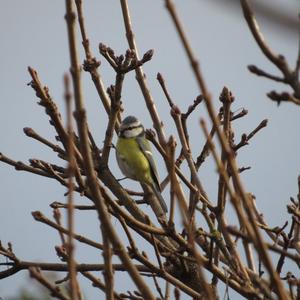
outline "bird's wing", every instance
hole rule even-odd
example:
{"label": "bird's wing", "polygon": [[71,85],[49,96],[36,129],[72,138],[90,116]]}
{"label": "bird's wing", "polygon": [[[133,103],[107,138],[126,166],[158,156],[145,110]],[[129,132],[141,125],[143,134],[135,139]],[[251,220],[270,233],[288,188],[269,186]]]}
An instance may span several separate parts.
{"label": "bird's wing", "polygon": [[137,142],[141,150],[147,159],[150,165],[152,176],[153,174],[153,179],[155,184],[156,184],[159,191],[161,190],[160,187],[159,179],[157,171],[155,162],[153,158],[151,147],[149,142],[146,138],[138,137],[137,138]]}

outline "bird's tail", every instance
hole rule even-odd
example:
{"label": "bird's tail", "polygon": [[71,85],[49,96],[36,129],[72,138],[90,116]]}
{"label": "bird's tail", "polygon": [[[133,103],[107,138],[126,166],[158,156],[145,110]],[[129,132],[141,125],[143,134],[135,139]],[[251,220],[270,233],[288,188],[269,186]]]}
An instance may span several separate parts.
{"label": "bird's tail", "polygon": [[153,192],[158,200],[159,200],[159,202],[164,212],[167,213],[168,211],[167,205],[166,204],[163,198],[159,189],[159,186],[158,188],[154,182],[152,185],[151,183],[151,187],[153,191]]}

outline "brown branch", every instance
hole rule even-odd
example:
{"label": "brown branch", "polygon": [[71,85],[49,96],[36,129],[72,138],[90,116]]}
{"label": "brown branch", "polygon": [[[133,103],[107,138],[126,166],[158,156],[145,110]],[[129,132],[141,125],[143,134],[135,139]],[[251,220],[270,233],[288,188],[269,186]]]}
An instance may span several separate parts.
{"label": "brown branch", "polygon": [[291,95],[290,93],[286,92],[279,93],[275,91],[270,91],[272,92],[267,93],[267,96],[272,100],[278,103],[279,104],[282,102],[289,102],[293,103],[297,105],[300,105],[300,99],[295,97],[296,96]]}
{"label": "brown branch", "polygon": [[[45,271],[66,272],[68,271],[68,265],[64,263],[57,263],[39,262],[25,261],[19,260],[18,262],[12,263],[4,263],[0,265],[11,267],[9,266],[14,266],[7,270],[0,272],[0,279],[2,279],[9,276],[3,276],[4,274],[8,275],[8,271],[14,267],[15,273],[23,270],[27,270],[30,267],[36,267],[40,269]],[[98,271],[103,271],[106,265],[102,264],[88,264],[82,263],[84,264],[77,264],[77,272],[84,272],[91,271],[89,272]],[[116,271],[127,272],[126,267],[122,264],[113,264],[113,269]],[[140,272],[151,272],[151,270],[144,265],[134,265]]]}
{"label": "brown branch", "polygon": [[[223,233],[224,238],[226,242],[226,245],[230,251],[229,260],[231,266],[238,274],[242,269],[242,276],[248,280],[246,273],[241,263],[241,260],[234,244],[226,229],[226,220],[224,214],[226,204],[226,200],[227,188],[226,183],[224,179],[224,174],[220,172],[219,174],[218,187],[218,201],[217,206],[215,211],[216,217],[218,221],[218,231]],[[224,87],[220,95],[219,99],[222,103],[223,125],[223,129],[224,135],[226,139],[229,144],[231,143],[232,132],[231,127],[231,106],[234,100],[234,97],[227,87]],[[221,248],[218,242],[219,240],[218,238],[215,244],[219,245],[216,251],[214,255],[215,264],[218,265],[219,258],[219,248],[225,255],[228,250],[221,244]],[[224,170],[228,170],[227,156],[224,150],[222,148],[221,157],[221,162]],[[207,142],[210,137],[207,137],[207,131],[206,134]],[[234,260],[230,259],[235,256]]]}
{"label": "brown branch", "polygon": [[40,270],[36,267],[29,267],[29,270],[28,268],[31,277],[34,278],[50,291],[52,296],[62,300],[70,300],[74,298],[69,298],[64,295],[61,291],[59,287],[57,286],[52,285],[42,274]]}
{"label": "brown branch", "polygon": [[[154,248],[156,257],[160,268],[161,269],[163,270],[164,268],[163,264],[161,260],[160,253],[158,246],[156,242],[156,240],[153,234],[151,234],[152,244]],[[150,224],[150,219],[149,222]]]}
{"label": "brown branch", "polygon": [[242,117],[246,116],[248,114],[248,110],[245,109],[245,108],[241,108],[243,109],[238,113],[235,114],[231,116],[231,121],[233,121]]}
{"label": "brown branch", "polygon": [[243,244],[245,252],[246,260],[247,258],[247,264],[249,268],[250,269],[255,273],[257,273],[257,270],[256,270],[254,258],[252,248],[250,244],[244,240],[243,239]]}
{"label": "brown branch", "polygon": [[297,59],[294,72],[298,79],[299,80],[300,63],[300,31],[298,37],[299,38],[298,45],[298,52]]}
{"label": "brown branch", "polygon": [[29,166],[20,161],[15,161],[4,155],[5,154],[0,153],[0,161],[12,166],[18,171],[24,171],[36,174],[42,176],[52,178],[54,177],[50,175],[45,172]]}
{"label": "brown branch", "polygon": [[105,109],[107,114],[110,115],[110,100],[105,88],[100,73],[96,71],[100,65],[100,63],[93,55],[90,48],[89,41],[87,37],[83,13],[82,0],[75,0],[77,10],[78,20],[79,25],[82,39],[82,44],[84,48],[86,58],[83,65],[83,69],[88,72],[89,72],[94,83],[95,87]]}
{"label": "brown branch", "polygon": [[[53,222],[47,218],[39,211],[35,211],[31,213],[33,214],[32,215],[36,221],[40,222],[49,226],[65,234],[69,235],[69,231],[63,227]],[[103,250],[103,245],[99,243],[93,241],[83,236],[76,234],[74,234],[74,239],[78,240],[80,242],[91,246],[98,249]]]}
{"label": "brown branch", "polygon": [[[89,272],[81,272],[82,275],[91,281],[94,287],[98,287],[100,289],[105,293],[106,293],[106,286],[105,284],[101,282],[99,278],[97,278]],[[113,293],[113,297],[118,300],[123,300],[124,298],[119,294],[114,291]]]}
{"label": "brown branch", "polygon": [[112,263],[112,251],[110,242],[108,237],[107,236],[105,229],[102,225],[101,227],[102,235],[103,246],[103,250],[102,254],[104,259],[104,271],[103,271],[105,283],[105,288],[106,300],[113,300],[114,298],[114,273]]}
{"label": "brown branch", "polygon": [[91,194],[98,213],[98,217],[101,224],[105,229],[113,246],[122,262],[127,268],[130,275],[144,297],[148,299],[155,299],[151,291],[144,281],[131,261],[121,241],[113,227],[110,221],[103,197],[98,187],[97,180],[94,170],[93,163],[89,146],[89,138],[88,138],[86,114],[84,107],[83,99],[80,76],[80,68],[78,60],[76,44],[75,23],[75,14],[73,9],[72,0],[66,0],[66,17],[68,33],[72,75],[73,80],[75,103],[77,120],[77,124],[80,140],[82,152],[85,163],[84,167],[86,172],[88,185],[91,191]]}
{"label": "brown branch", "polygon": [[26,135],[27,136],[32,138],[36,140],[49,147],[55,152],[56,152],[61,156],[59,157],[65,158],[66,154],[65,151],[56,144],[54,144],[49,141],[38,134],[31,128],[27,127],[26,126],[23,130]]}
{"label": "brown branch", "polygon": [[[284,245],[282,249],[282,250],[286,252],[289,247],[290,246],[293,235],[295,223],[294,219],[293,218],[289,233],[287,237]],[[286,254],[284,253],[282,253],[278,261],[276,269],[277,273],[280,274],[283,266]]]}
{"label": "brown branch", "polygon": [[57,181],[61,180],[64,182],[63,186],[64,184],[65,186],[65,181],[62,179],[67,178],[67,172],[66,168],[50,163],[44,161],[39,159],[29,159],[30,165],[35,168],[39,169],[44,170],[44,171],[54,175],[54,176],[58,176],[61,178]]}
{"label": "brown branch", "polygon": [[66,171],[64,168],[45,162],[41,160],[35,159],[29,159],[31,166],[37,169],[40,169],[46,172],[50,175],[60,183],[64,186],[67,186],[68,184],[66,179],[67,177]]}
{"label": "brown branch", "polygon": [[[109,197],[103,189],[103,195],[108,204],[112,207],[113,210],[117,212],[117,216],[119,216],[125,219],[127,224],[128,224],[145,232],[146,233],[150,233],[158,235],[167,235],[167,234],[164,230],[157,227],[152,224],[147,224],[143,223],[136,219],[119,206],[116,202]],[[146,215],[145,214],[145,223],[147,219]]]}
{"label": "brown branch", "polygon": [[[74,209],[83,210],[94,210],[96,209],[95,205],[74,205]],[[52,203],[51,202],[50,207],[55,209],[60,208],[68,209],[68,205],[60,202],[58,202],[56,201]]]}
{"label": "brown branch", "polygon": [[[193,104],[189,106],[186,113],[181,113],[181,121],[183,130],[185,137],[186,142],[188,146],[189,147],[190,147],[189,142],[189,136],[187,128],[187,120],[190,115],[195,109],[201,102],[202,102],[203,98],[200,94],[194,101]],[[176,107],[167,89],[165,81],[161,73],[157,73],[157,79],[164,93],[169,105],[171,109]],[[180,160],[180,164],[184,158],[184,152],[182,148],[179,158],[175,161],[177,162],[177,166],[179,166],[179,162]]]}
{"label": "brown branch", "polygon": [[182,25],[179,18],[174,4],[172,0],[165,0],[165,4],[168,11],[176,28],[178,34],[180,38],[187,55],[192,68],[196,77],[197,81],[200,85],[202,93],[204,100],[208,95],[208,91],[204,80],[201,74],[200,69],[199,62],[194,55],[192,48],[186,36]]}
{"label": "brown branch", "polygon": [[266,119],[264,119],[254,130],[247,135],[248,134],[243,134],[241,138],[241,140],[238,144],[234,145],[233,144],[233,149],[235,152],[240,148],[246,145],[248,145],[249,140],[259,131],[267,126],[268,120]]}
{"label": "brown branch", "polygon": [[[146,136],[153,144],[160,154],[161,154],[165,161],[169,160],[168,159],[168,158],[165,151],[157,141],[152,133],[147,130],[146,132]],[[194,186],[184,175],[177,165],[175,165],[175,169],[176,173],[178,176],[183,182],[191,191],[192,192],[197,192],[197,187]],[[199,196],[203,199],[200,201],[206,202],[206,203],[211,209],[212,205],[208,203],[208,200],[203,196],[201,195]]]}
{"label": "brown branch", "polygon": [[[47,263],[25,262],[21,261],[18,266],[18,268],[15,266],[5,271],[0,273],[0,279],[11,275],[8,274],[13,274],[21,270],[26,269],[30,266],[35,266],[41,268],[42,270],[55,271],[61,272],[61,271],[65,272],[69,269],[66,264]],[[252,289],[252,290],[247,287],[242,287],[234,280],[226,277],[221,270],[214,266],[210,265],[208,261],[204,259],[206,268],[215,274],[224,282],[228,282],[229,286],[231,287],[239,293],[247,298],[259,295]],[[103,271],[104,267],[104,264],[78,264],[77,267],[78,272],[91,271]],[[127,272],[126,267],[122,264],[114,264],[113,267],[115,271],[123,271]],[[153,272],[148,267],[141,265],[136,265],[137,269],[141,272]],[[188,246],[185,242],[186,248]],[[12,265],[7,263],[6,265]],[[184,258],[187,259],[187,257]]]}
{"label": "brown branch", "polygon": [[154,277],[152,277],[157,291],[161,299],[164,299],[164,297],[161,289],[159,285],[155,275],[152,276]]}
{"label": "brown branch", "polygon": [[[233,103],[234,99],[233,95],[232,94],[228,89],[229,88],[224,87],[222,91],[220,96],[220,100],[223,104],[223,129],[224,135],[229,145],[231,142],[231,137],[232,133],[231,128],[231,120],[230,122],[231,114],[231,104]],[[225,208],[226,191],[227,193],[226,186],[222,174],[219,174],[218,189],[218,197],[217,212],[216,216],[220,224]],[[227,156],[226,152],[222,148],[221,159],[224,169],[227,169],[228,166],[227,161]]]}
{"label": "brown branch", "polygon": [[247,170],[250,170],[252,168],[249,166],[245,167],[240,167],[238,170],[239,173],[241,173]]}
{"label": "brown branch", "polygon": [[[266,243],[267,248],[274,252],[285,256],[290,259],[296,263],[299,268],[300,266],[300,255],[294,254],[289,252],[281,247],[280,247],[275,244]],[[230,234],[231,234],[237,237],[241,238],[249,243],[253,243],[252,242],[249,236],[239,230],[233,226],[228,226],[227,228]]]}
{"label": "brown branch", "polygon": [[[74,205],[74,208],[80,210],[96,210],[96,209],[95,205]],[[55,208],[68,208],[66,204],[56,201],[52,203],[51,202],[50,207]],[[138,204],[146,204],[148,203],[144,200],[142,199],[140,200],[136,200],[134,201]],[[119,204],[117,205],[123,206],[123,204],[120,200],[116,199],[115,201]],[[144,195],[144,193],[137,193],[140,194]]]}
{"label": "brown branch", "polygon": [[[205,160],[208,155],[209,155],[208,142],[206,141],[199,156],[197,157],[196,162],[196,166],[197,172]],[[239,113],[231,115],[230,117],[230,121],[233,121],[243,117],[248,114],[248,112],[247,110],[243,108]],[[211,139],[212,139],[216,131],[214,126],[213,125],[210,131],[210,135]],[[223,121],[221,119],[223,113],[219,112],[219,114],[218,116],[220,120],[220,125],[224,124],[223,123]]]}
{"label": "brown branch", "polygon": [[65,174],[59,174],[54,171],[54,169],[58,169],[59,171],[63,170],[60,167],[56,168],[57,166],[46,163],[40,160],[31,159],[30,162],[32,166],[27,165],[20,161],[15,161],[4,155],[4,154],[0,153],[0,161],[12,166],[18,171],[24,171],[38,175],[58,180],[59,182],[65,186],[66,186],[66,181],[64,180]]}
{"label": "brown branch", "polygon": [[170,107],[171,109],[175,105],[166,87],[165,81],[161,73],[157,73],[157,79],[160,84],[163,91]]}
{"label": "brown branch", "polygon": [[[199,200],[206,204],[210,204],[206,193],[198,176],[192,156],[182,127],[182,122],[180,116],[181,114],[179,110],[175,105],[171,110],[171,114],[174,120],[180,140],[183,150],[184,155],[186,159],[191,173],[192,179],[192,184],[193,182],[196,186],[198,190],[200,195]],[[206,201],[202,200],[205,199]],[[191,202],[190,205],[192,205]]]}
{"label": "brown branch", "polygon": [[283,78],[271,75],[261,70],[256,67],[251,67],[250,70],[258,75],[267,77],[271,79],[276,81],[280,81],[286,83],[290,85],[294,91],[294,97],[296,101],[293,103],[300,101],[300,83],[298,79],[299,75],[297,71],[297,63],[295,70],[291,70],[288,65],[286,60],[283,55],[275,54],[265,40],[264,36],[261,32],[253,12],[250,7],[248,0],[240,0],[244,15],[250,30],[255,40],[263,53],[283,74]]}
{"label": "brown branch", "polygon": [[141,222],[145,222],[145,215],[143,211],[139,209],[138,205],[136,203],[129,195],[125,189],[121,186],[119,182],[113,175],[108,167],[109,166],[104,166],[100,168],[98,168],[98,175],[101,180],[112,192],[115,196],[121,203],[121,205],[124,205],[131,215],[139,221]]}
{"label": "brown branch", "polygon": [[193,102],[193,104],[189,106],[186,112],[182,114],[183,119],[185,119],[186,120],[190,115],[202,101],[203,99],[202,95],[199,95]]}
{"label": "brown branch", "polygon": [[241,0],[241,3],[244,15],[252,34],[260,48],[267,58],[276,65],[280,65],[282,68],[285,64],[285,68],[286,67],[285,63],[282,58],[278,55],[276,55],[268,45],[265,40],[262,33],[261,32],[258,25],[252,10],[251,9],[247,0]]}
{"label": "brown branch", "polygon": [[[221,160],[219,160],[218,156],[216,153],[214,145],[210,137],[206,128],[205,122],[201,119],[201,125],[203,129],[208,142],[208,144],[218,168],[218,172],[222,175],[223,179],[229,194],[232,202],[236,210],[240,223],[244,226],[248,223],[246,217],[243,212],[242,209],[240,202],[238,201],[236,193],[234,192],[229,183],[229,178],[228,173],[227,173]],[[227,237],[227,241],[230,246],[232,252],[231,252],[234,256],[238,265],[238,266],[245,277],[246,278],[248,278],[248,276],[237,252],[229,237]],[[219,224],[223,224],[222,231],[224,235],[225,232],[225,237],[227,233],[224,229],[225,224],[224,220]]]}
{"label": "brown branch", "polygon": [[[56,209],[53,209],[53,217],[55,221],[58,226],[58,227],[62,227],[61,217],[61,213],[59,209],[58,208],[54,208]],[[61,240],[61,244],[64,245],[66,244],[65,236],[63,232],[60,230],[59,229],[58,233],[60,237]]]}
{"label": "brown branch", "polygon": [[[57,133],[58,133],[59,139],[62,143],[65,149],[67,149],[68,138],[62,122],[61,116],[56,105],[52,99],[49,93],[49,89],[45,86],[43,86],[39,79],[37,72],[32,68],[28,66],[28,70],[33,80],[30,82],[30,86],[36,91],[36,95],[40,100],[39,104],[44,107],[46,113],[50,118],[50,124],[54,126]],[[82,158],[78,150],[79,149],[75,149],[76,157],[82,162]]]}
{"label": "brown branch", "polygon": [[14,253],[12,249],[12,245],[9,241],[7,248],[5,248],[2,244],[0,240],[0,254],[7,258],[8,259],[14,262],[15,263],[19,263],[19,260]]}
{"label": "brown branch", "polygon": [[[206,141],[199,156],[197,157],[195,165],[196,165],[196,170],[198,171],[201,166],[205,160],[209,155],[209,146],[208,141]],[[215,133],[215,127],[213,126],[210,131],[209,135],[211,139],[212,139]]]}
{"label": "brown branch", "polygon": [[[179,204],[181,206],[187,205],[185,205],[184,196],[177,179],[176,177],[175,168],[175,152],[176,142],[173,136],[171,136],[167,144],[166,149],[166,154],[168,157],[167,161],[166,159],[170,182],[170,211],[169,220],[168,222],[169,226],[174,226],[175,203],[175,194],[178,198]],[[185,210],[187,210],[187,207],[184,207]],[[175,189],[177,188],[178,190]]]}
{"label": "brown branch", "polygon": [[261,76],[272,80],[277,82],[286,83],[286,80],[284,78],[280,77],[270,74],[254,65],[250,65],[249,64],[248,69],[251,73],[258,75],[256,76]]}
{"label": "brown branch", "polygon": [[[220,130],[218,125],[218,121],[211,103],[210,98],[207,98],[206,101],[207,106],[210,116],[216,127],[219,140],[220,140],[222,147],[226,153],[234,184],[237,191],[242,200],[243,205],[247,214],[247,221],[243,213],[239,210],[239,217],[243,216],[241,224],[246,228],[254,244],[268,271],[272,281],[276,287],[276,291],[280,299],[287,299],[284,289],[279,277],[275,271],[272,263],[270,258],[268,254],[262,237],[259,231],[255,221],[253,209],[249,203],[249,197],[244,188],[240,179],[236,162],[230,148],[225,139],[223,134]],[[238,208],[237,204],[236,199],[231,197],[236,209]]]}
{"label": "brown branch", "polygon": [[130,245],[131,249],[137,250],[137,247],[134,239],[131,234],[129,229],[124,219],[123,218],[119,218],[120,223],[123,228],[124,231],[126,235]]}
{"label": "brown branch", "polygon": [[70,295],[72,300],[82,300],[80,288],[77,278],[76,263],[74,257],[75,246],[74,243],[74,201],[73,196],[74,188],[73,179],[75,172],[76,165],[74,149],[73,136],[72,113],[72,107],[71,102],[72,98],[70,88],[70,82],[69,78],[66,73],[64,77],[65,93],[65,97],[67,117],[67,121],[68,145],[67,149],[68,163],[68,208],[67,212],[68,226],[68,237],[67,248],[68,258],[67,260],[69,268],[70,288]]}
{"label": "brown branch", "polygon": [[[68,137],[62,123],[61,116],[56,105],[53,101],[50,95],[47,87],[42,85],[40,81],[36,71],[30,67],[28,67],[29,72],[33,80],[30,83],[31,87],[36,91],[36,95],[40,100],[39,104],[45,107],[46,114],[50,116],[50,124],[54,126],[56,131],[58,134],[58,140],[61,141],[65,149],[67,149],[68,143]],[[81,178],[79,169],[76,161],[75,171],[76,179],[79,186],[82,191],[84,186],[82,178]],[[82,157],[78,149],[74,145],[74,150],[76,158],[78,162],[80,166],[82,162]],[[52,146],[44,140],[40,142],[44,142],[50,146]]]}
{"label": "brown branch", "polygon": [[298,176],[298,187],[297,202],[295,201],[291,201],[293,202],[293,206],[288,207],[288,211],[293,214],[293,222],[295,222],[294,234],[293,239],[293,245],[297,252],[300,254],[300,176]]}
{"label": "brown branch", "polygon": [[[136,74],[136,78],[138,82],[144,97],[146,105],[151,117],[153,122],[153,126],[157,133],[160,144],[164,147],[166,140],[162,122],[159,117],[156,107],[154,103],[153,98],[148,87],[144,73],[141,67],[135,69]],[[130,49],[134,50],[137,58],[139,57],[136,43],[133,32],[132,27],[127,0],[121,0],[121,5],[123,18],[126,31],[126,35],[127,39]]]}

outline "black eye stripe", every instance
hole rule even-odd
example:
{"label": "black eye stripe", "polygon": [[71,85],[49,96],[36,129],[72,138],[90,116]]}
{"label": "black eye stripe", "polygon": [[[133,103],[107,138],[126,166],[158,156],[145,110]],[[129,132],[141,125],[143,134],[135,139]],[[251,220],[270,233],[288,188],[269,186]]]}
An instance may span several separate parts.
{"label": "black eye stripe", "polygon": [[142,125],[137,125],[139,126],[132,126],[124,128],[121,132],[125,132],[125,131],[139,128],[142,128]]}
{"label": "black eye stripe", "polygon": [[139,126],[131,126],[125,129],[126,130],[130,130],[140,128],[143,126],[141,125],[137,125]]}

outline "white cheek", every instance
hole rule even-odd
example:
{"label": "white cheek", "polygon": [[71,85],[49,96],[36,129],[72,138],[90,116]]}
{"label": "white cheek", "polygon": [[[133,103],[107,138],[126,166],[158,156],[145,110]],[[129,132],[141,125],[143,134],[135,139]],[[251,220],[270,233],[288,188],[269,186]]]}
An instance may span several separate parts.
{"label": "white cheek", "polygon": [[142,133],[143,131],[143,129],[141,128],[136,128],[129,130],[125,130],[124,135],[126,138],[130,138],[135,137]]}

